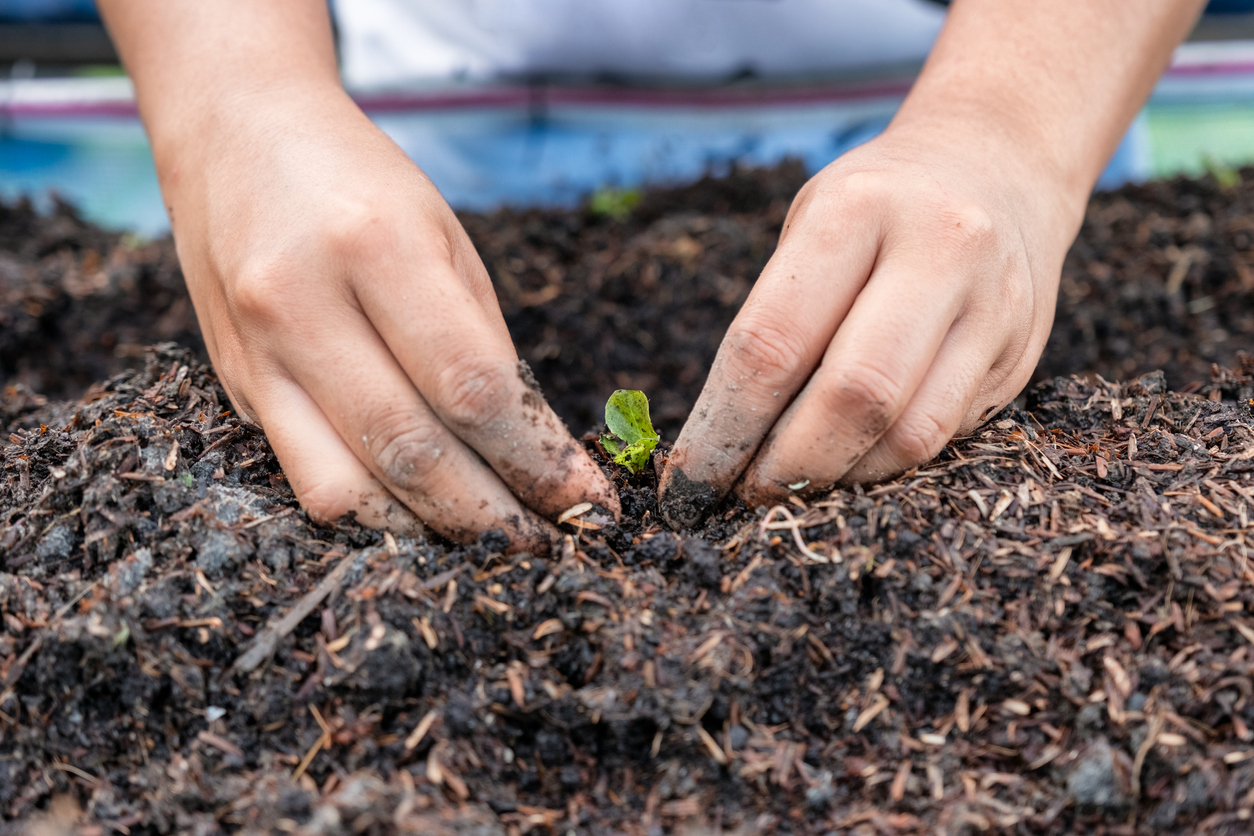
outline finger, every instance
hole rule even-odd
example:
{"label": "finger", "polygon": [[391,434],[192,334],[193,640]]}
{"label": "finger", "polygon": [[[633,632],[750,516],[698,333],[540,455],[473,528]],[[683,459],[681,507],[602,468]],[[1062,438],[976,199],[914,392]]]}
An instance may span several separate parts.
{"label": "finger", "polygon": [[981,408],[980,404],[1001,393],[991,392],[976,400],[987,388],[986,381],[991,365],[985,358],[984,347],[970,340],[969,328],[959,325],[950,332],[925,378],[912,399],[894,423],[856,463],[840,479],[847,484],[877,482],[897,475],[911,468],[931,461],[965,424],[970,426],[972,410],[978,415],[988,411],[988,404]]}
{"label": "finger", "polygon": [[[468,289],[478,306],[478,310],[487,326],[496,333],[499,343],[506,345],[514,352],[512,338],[502,312],[496,289],[486,268],[467,232],[451,209],[439,206],[437,221],[447,232],[448,261],[452,268],[451,275]],[[345,272],[350,273],[359,268],[359,260],[345,266]],[[380,249],[380,254],[386,254]]]}
{"label": "finger", "polygon": [[809,493],[832,486],[895,422],[917,391],[957,316],[964,296],[954,290],[964,272],[959,268],[928,281],[930,299],[920,299],[920,284],[937,273],[935,265],[923,263],[917,257],[886,257],[863,290],[828,347],[819,368],[777,424],[745,474],[739,492],[751,506],[777,501],[800,485]]}
{"label": "finger", "polygon": [[909,404],[894,424],[840,480],[843,484],[866,483],[884,480],[931,461],[956,436],[972,431],[998,412],[1017,396],[1030,377],[1034,366],[1030,359],[1039,356],[1039,338],[1010,334],[1000,346],[990,346],[984,336],[993,330],[992,324],[960,320],[949,333],[925,379]]}
{"label": "finger", "polygon": [[[667,521],[676,528],[691,528],[713,508],[744,470],[767,433],[808,378],[854,302],[874,264],[879,243],[880,225],[876,211],[844,212],[835,218],[810,222],[808,230],[794,233],[772,258],[722,342],[705,386],[669,457],[659,485],[659,505]],[[848,208],[849,202],[836,201],[837,208]]]}
{"label": "finger", "polygon": [[363,525],[416,537],[424,533],[424,525],[411,511],[380,483],[343,441],[317,405],[291,379],[277,378],[265,384],[264,409],[260,415],[269,443],[282,464],[288,481],[309,517],[320,523],[331,523],[350,513]]}
{"label": "finger", "polygon": [[[579,502],[590,501],[619,517],[619,500],[613,486],[548,405],[528,368],[519,362],[508,334],[497,328],[473,301],[470,292],[445,264],[416,264],[407,270],[377,271],[378,279],[356,289],[363,310],[405,372],[442,423],[484,459],[524,504],[551,519]],[[416,274],[424,277],[421,283],[412,280]]]}
{"label": "finger", "polygon": [[495,288],[490,276],[467,233],[454,214],[446,223],[451,229],[450,242],[452,271],[454,275],[461,277],[475,299],[489,326],[496,330],[504,341],[512,343]]}
{"label": "finger", "polygon": [[500,527],[511,539],[511,549],[546,553],[557,535],[556,529],[522,506],[497,475],[470,449],[445,428],[413,386],[372,327],[365,319],[354,315],[338,322],[335,331],[321,340],[306,341],[300,357],[279,355],[295,381],[314,399],[344,442],[374,475],[393,494],[436,531],[459,542],[473,542],[484,531]]}

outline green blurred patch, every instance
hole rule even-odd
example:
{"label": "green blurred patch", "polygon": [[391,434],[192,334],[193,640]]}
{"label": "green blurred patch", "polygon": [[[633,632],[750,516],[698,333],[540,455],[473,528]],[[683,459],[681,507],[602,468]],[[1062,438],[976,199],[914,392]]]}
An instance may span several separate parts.
{"label": "green blurred patch", "polygon": [[1242,179],[1238,171],[1221,160],[1210,154],[1203,154],[1203,164],[1208,173],[1212,176],[1221,188],[1228,189],[1233,189],[1241,185]]}
{"label": "green blurred patch", "polygon": [[588,204],[589,211],[594,215],[602,217],[608,217],[618,221],[626,220],[641,201],[642,193],[640,189],[623,189],[612,187],[602,187],[592,194]]}
{"label": "green blurred patch", "polygon": [[73,73],[76,77],[87,78],[98,78],[121,77],[126,75],[125,70],[119,65],[99,64],[101,65],[85,65],[75,68]]}
{"label": "green blurred patch", "polygon": [[1210,172],[1223,186],[1223,168],[1234,172],[1238,167],[1254,163],[1254,104],[1246,102],[1199,102],[1165,104],[1153,103],[1146,109],[1152,160],[1152,177],[1168,178],[1181,174],[1196,178]]}

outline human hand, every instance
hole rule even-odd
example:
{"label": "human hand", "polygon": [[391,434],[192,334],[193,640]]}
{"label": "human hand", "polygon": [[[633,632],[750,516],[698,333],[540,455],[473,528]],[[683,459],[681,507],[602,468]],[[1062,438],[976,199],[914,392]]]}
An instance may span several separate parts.
{"label": "human hand", "polygon": [[969,431],[1015,397],[1030,377],[1050,331],[1062,262],[1082,216],[1083,205],[995,141],[950,130],[907,130],[893,130],[836,160],[805,185],[791,207],[777,249],[722,343],[705,387],[668,460],[660,485],[662,514],[676,527],[694,526],[739,478],[737,490],[750,506],[773,503],[795,491],[806,497],[842,484],[877,481],[931,460],[956,433]]}
{"label": "human hand", "polygon": [[210,355],[235,408],[263,426],[297,496],[312,518],[329,522],[352,510],[364,524],[416,532],[424,522],[454,540],[469,541],[488,528],[504,529],[514,550],[544,551],[557,532],[545,519],[587,499],[618,515],[618,494],[549,407],[514,350],[486,271],[461,226],[432,183],[334,84],[240,96],[175,152],[158,148],[159,167],[180,258]]}

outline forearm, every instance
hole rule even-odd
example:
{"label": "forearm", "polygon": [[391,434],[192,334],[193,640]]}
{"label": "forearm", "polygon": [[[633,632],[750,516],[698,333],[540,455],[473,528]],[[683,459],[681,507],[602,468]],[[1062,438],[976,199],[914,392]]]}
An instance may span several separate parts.
{"label": "forearm", "polygon": [[1059,3],[1024,0],[955,0],[943,31],[919,79],[893,125],[898,130],[921,126],[929,132],[950,128],[968,144],[973,126],[989,147],[971,147],[974,153],[1002,153],[1017,148],[1020,161],[1059,187],[1070,203],[1081,207],[1124,132],[1169,61],[1174,47],[1187,35],[1205,0],[1093,0]]}
{"label": "forearm", "polygon": [[223,119],[250,97],[280,96],[297,89],[336,88],[339,84],[326,2],[320,0],[99,0],[100,9],[123,61],[136,86],[139,109],[151,139],[160,173],[179,158],[182,147],[202,136],[214,122]]}

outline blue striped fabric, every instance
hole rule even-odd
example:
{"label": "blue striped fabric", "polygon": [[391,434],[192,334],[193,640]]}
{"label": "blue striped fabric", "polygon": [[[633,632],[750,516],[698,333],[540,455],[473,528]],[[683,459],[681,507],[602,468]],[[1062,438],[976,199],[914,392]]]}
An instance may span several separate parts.
{"label": "blue striped fabric", "polygon": [[[93,0],[0,0],[0,22],[75,22],[99,20]],[[1206,14],[1243,14],[1254,13],[1254,0],[1210,0],[1206,10]],[[932,0],[948,6],[949,0]]]}

